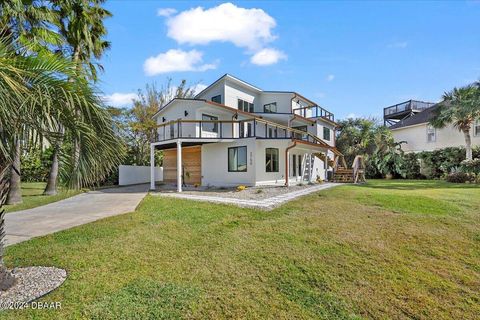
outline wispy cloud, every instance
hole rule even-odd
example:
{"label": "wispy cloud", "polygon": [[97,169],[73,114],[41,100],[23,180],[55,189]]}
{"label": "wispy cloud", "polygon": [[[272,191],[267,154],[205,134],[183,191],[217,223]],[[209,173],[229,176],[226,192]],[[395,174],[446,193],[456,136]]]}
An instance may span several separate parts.
{"label": "wispy cloud", "polygon": [[328,76],[327,74],[326,81],[330,82],[334,80],[335,79],[335,75],[331,74],[329,74]]}
{"label": "wispy cloud", "polygon": [[281,60],[286,60],[287,58],[286,54],[282,51],[270,48],[266,48],[259,51],[253,55],[250,59],[251,63],[262,66],[274,64],[280,61]]}
{"label": "wispy cloud", "polygon": [[112,106],[119,107],[123,107],[129,105],[131,105],[133,100],[139,97],[136,93],[121,93],[117,92],[109,95],[105,95],[102,97],[105,103]]}
{"label": "wispy cloud", "polygon": [[406,41],[396,41],[398,42],[394,42],[387,45],[388,48],[397,48],[402,49],[407,47],[408,46],[408,42]]}
{"label": "wispy cloud", "polygon": [[159,74],[171,72],[200,71],[204,71],[217,68],[217,63],[203,64],[203,53],[196,50],[185,51],[178,49],[171,49],[164,53],[161,53],[154,57],[150,57],[145,61],[144,66],[145,74],[151,76]]}
{"label": "wispy cloud", "polygon": [[157,10],[157,14],[158,16],[169,17],[173,15],[177,12],[177,10],[173,8],[161,8]]}

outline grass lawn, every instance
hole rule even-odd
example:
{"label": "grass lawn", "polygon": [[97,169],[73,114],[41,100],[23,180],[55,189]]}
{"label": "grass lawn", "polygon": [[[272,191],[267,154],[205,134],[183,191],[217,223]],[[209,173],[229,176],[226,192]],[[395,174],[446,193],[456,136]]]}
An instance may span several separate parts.
{"label": "grass lawn", "polygon": [[5,259],[8,266],[53,265],[67,269],[69,279],[59,288],[40,301],[62,303],[61,310],[19,310],[0,313],[0,317],[13,319],[34,318],[145,319],[205,318],[340,319],[382,318],[451,319],[477,319],[480,312],[480,189],[470,185],[457,185],[434,181],[373,181],[361,186],[343,186],[309,195],[270,212],[168,198],[146,196],[136,212],[114,217],[16,245],[7,248]]}
{"label": "grass lawn", "polygon": [[21,185],[22,191],[22,195],[23,203],[15,205],[9,205],[5,206],[6,212],[10,212],[28,209],[36,207],[61,200],[72,196],[78,194],[82,192],[81,190],[60,190],[58,194],[53,196],[46,196],[42,194],[47,183],[41,182],[23,182]]}

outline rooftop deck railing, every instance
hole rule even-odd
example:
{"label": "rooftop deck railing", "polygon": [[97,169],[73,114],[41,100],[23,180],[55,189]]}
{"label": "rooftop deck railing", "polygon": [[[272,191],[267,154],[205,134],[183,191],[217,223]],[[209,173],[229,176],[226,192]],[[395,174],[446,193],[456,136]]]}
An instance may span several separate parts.
{"label": "rooftop deck railing", "polygon": [[384,116],[387,116],[408,111],[422,111],[434,105],[434,103],[420,101],[410,100],[405,102],[404,102],[391,106],[384,108]]}
{"label": "rooftop deck railing", "polygon": [[331,121],[334,122],[334,114],[330,112],[319,106],[315,105],[316,106],[310,106],[293,109],[293,113],[302,116],[306,118],[312,118],[321,117]]}
{"label": "rooftop deck railing", "polygon": [[309,142],[321,145],[328,146],[325,142],[316,136],[310,133],[271,122],[254,118],[256,119],[236,120],[176,120],[164,123],[158,126],[157,137],[156,142],[160,142],[179,138],[186,139],[210,139],[214,140],[223,139],[234,139],[249,138],[253,137],[267,139],[295,139]]}

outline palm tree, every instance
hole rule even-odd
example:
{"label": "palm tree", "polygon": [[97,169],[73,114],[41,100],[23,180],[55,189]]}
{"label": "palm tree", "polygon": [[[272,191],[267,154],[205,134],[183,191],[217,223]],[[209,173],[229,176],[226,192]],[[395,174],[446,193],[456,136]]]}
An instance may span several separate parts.
{"label": "palm tree", "polygon": [[[57,24],[59,28],[59,33],[63,39],[63,43],[59,51],[72,60],[78,72],[84,70],[87,77],[93,81],[97,81],[97,68],[103,71],[103,67],[98,62],[102,55],[110,46],[110,43],[102,38],[108,33],[102,21],[106,18],[111,17],[111,13],[100,6],[106,1],[102,0],[62,0],[54,2],[53,7],[58,16]],[[61,145],[64,139],[64,128],[59,126],[56,137],[53,142],[54,151],[52,155],[52,164],[44,194],[57,194],[57,183],[59,168],[59,160]],[[80,188],[82,177],[78,176],[79,170],[81,151],[80,137],[73,136],[73,154],[70,164],[65,164],[70,168],[73,179],[71,179],[71,186],[75,188]],[[75,108],[78,118],[82,116],[79,110]]]}
{"label": "palm tree", "polygon": [[446,92],[443,96],[443,101],[439,103],[430,122],[431,125],[436,128],[443,128],[450,124],[464,134],[466,150],[466,160],[472,160],[471,136],[470,132],[474,122],[480,118],[480,83],[478,82],[464,87],[456,88],[449,92]]}

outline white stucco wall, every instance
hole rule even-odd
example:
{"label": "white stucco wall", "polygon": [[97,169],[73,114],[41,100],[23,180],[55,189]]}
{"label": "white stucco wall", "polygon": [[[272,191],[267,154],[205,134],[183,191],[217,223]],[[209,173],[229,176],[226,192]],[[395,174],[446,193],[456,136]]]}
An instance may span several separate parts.
{"label": "white stucco wall", "polygon": [[[242,139],[229,143],[215,143],[202,145],[201,157],[202,165],[202,186],[233,186],[244,185],[251,186],[255,184],[255,138],[249,138],[247,139]],[[238,147],[241,146],[247,146],[247,172],[228,172],[228,147]]]}
{"label": "white stucco wall", "polygon": [[[139,166],[123,165],[119,165],[119,185],[130,185],[135,184],[146,183],[150,182],[150,166]],[[163,180],[163,167],[155,167],[155,181],[159,182]]]}
{"label": "white stucco wall", "polygon": [[[436,140],[433,142],[427,142],[427,123],[392,130],[392,134],[396,142],[403,141],[408,142],[402,146],[402,149],[409,152],[431,151],[436,149],[440,149],[448,147],[454,147],[465,146],[465,142],[464,135],[456,129],[451,126],[441,129],[436,129]],[[480,145],[480,136],[475,136],[472,128],[471,135],[473,146]]]}

